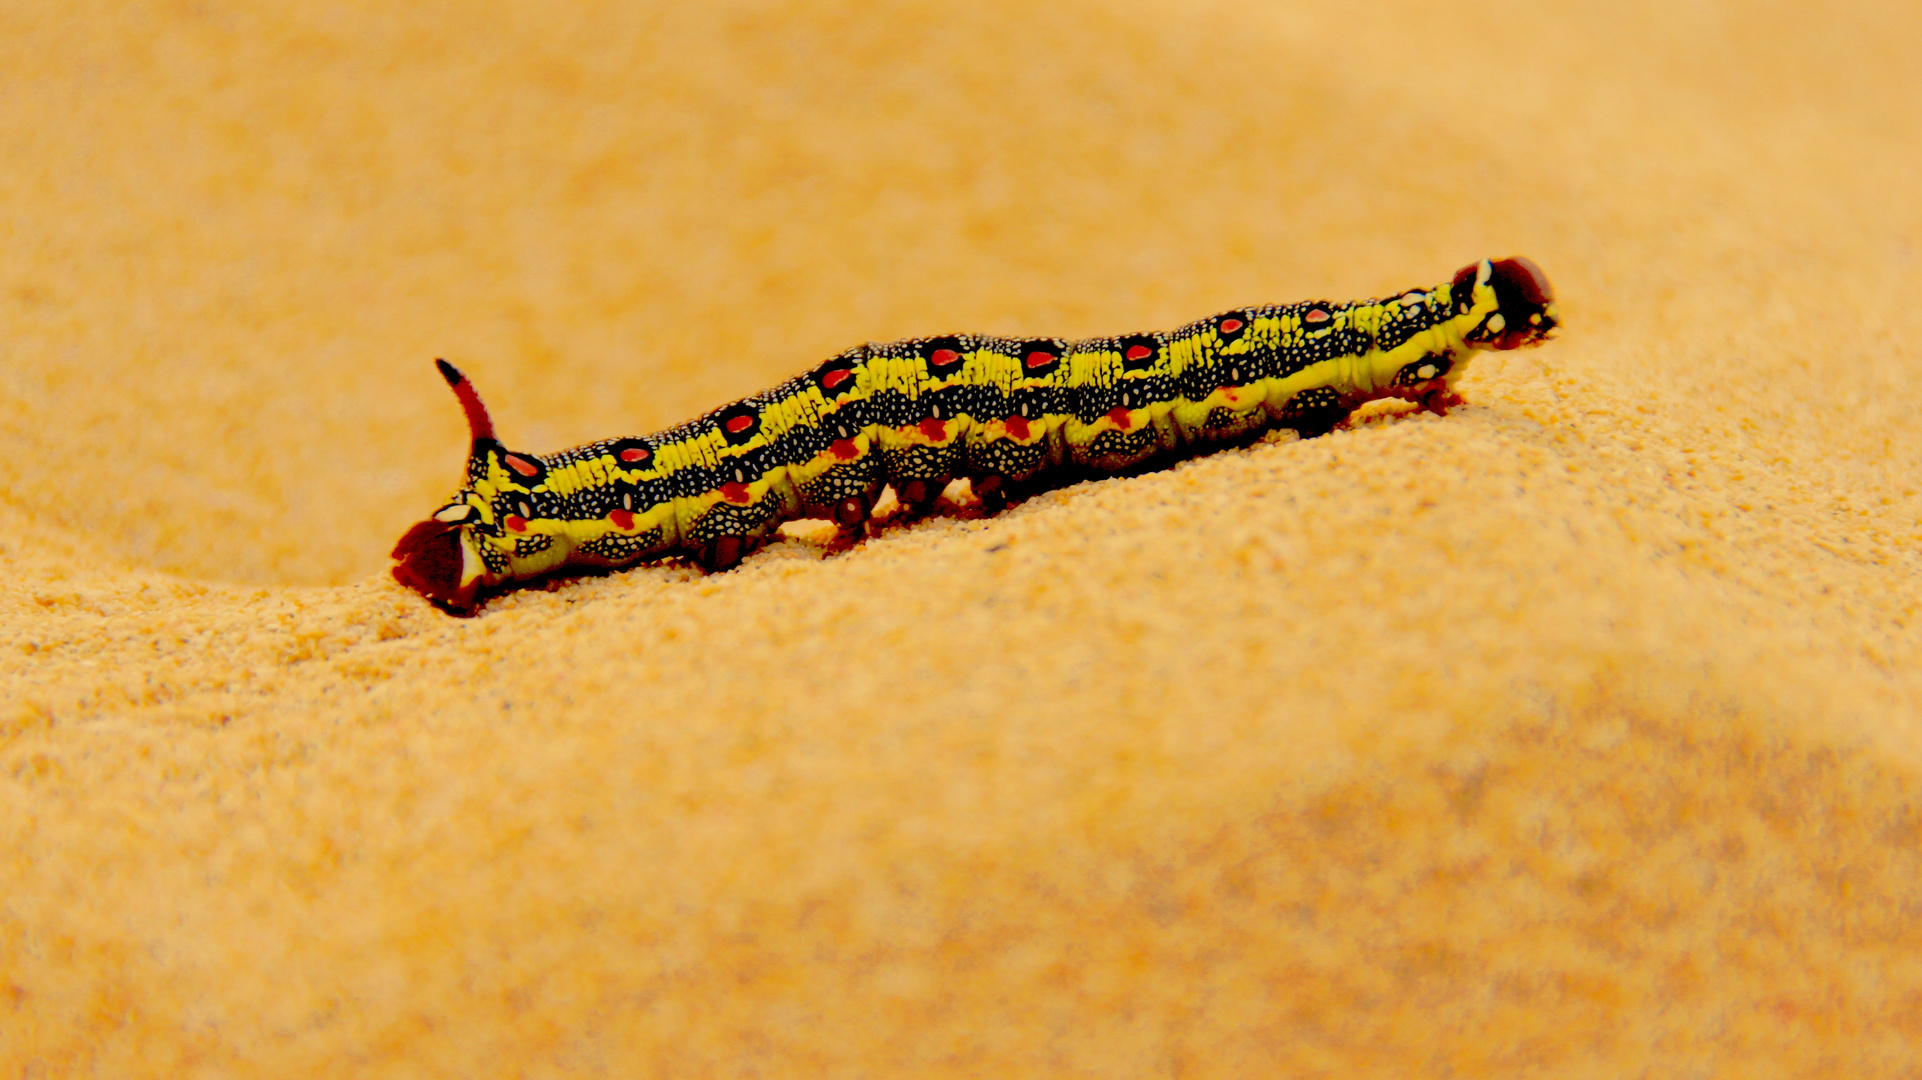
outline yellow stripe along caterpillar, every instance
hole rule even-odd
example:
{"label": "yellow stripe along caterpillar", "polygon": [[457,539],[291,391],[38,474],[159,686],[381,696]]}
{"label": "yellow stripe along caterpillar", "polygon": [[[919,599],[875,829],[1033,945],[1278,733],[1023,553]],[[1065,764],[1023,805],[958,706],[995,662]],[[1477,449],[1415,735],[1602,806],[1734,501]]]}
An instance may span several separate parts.
{"label": "yellow stripe along caterpillar", "polygon": [[394,577],[452,615],[472,615],[486,598],[558,573],[616,569],[677,556],[694,558],[711,572],[730,569],[789,519],[833,518],[846,535],[860,535],[884,486],[891,486],[909,514],[924,513],[951,480],[966,477],[990,514],[1023,495],[1085,476],[1140,471],[1254,439],[1273,426],[1308,437],[1326,433],[1366,401],[1398,397],[1439,413],[1460,402],[1454,387],[1475,351],[1538,346],[1559,326],[1551,285],[1533,261],[1518,257],[1471,263],[1442,284],[1343,305],[1317,301],[1228,311],[1171,331],[1076,341],[955,335],[858,346],[774,388],[657,434],[600,441],[546,456],[509,450],[497,439],[487,411],[470,382],[445,360],[435,362],[465,411],[471,437],[464,487],[435,514],[412,527],[393,549]]}

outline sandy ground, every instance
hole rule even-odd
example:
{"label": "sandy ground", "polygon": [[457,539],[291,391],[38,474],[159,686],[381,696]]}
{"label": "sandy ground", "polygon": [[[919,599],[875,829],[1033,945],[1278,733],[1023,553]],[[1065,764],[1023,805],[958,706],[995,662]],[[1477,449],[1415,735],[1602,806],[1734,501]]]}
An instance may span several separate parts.
{"label": "sandy ground", "polygon": [[[1909,1076],[1922,1058],[1922,354],[1922,10],[1911,3],[1269,4],[1011,2],[525,5],[15,3],[0,9],[0,1072],[0,1076]],[[1534,256],[1556,280],[1569,329],[1546,350],[1480,359],[1453,416],[1373,415],[1324,439],[1226,453],[1151,476],[1072,487],[985,521],[957,509],[830,559],[807,529],[720,577],[664,566],[505,599],[472,621],[448,620],[385,578],[387,547],[456,484],[462,419],[429,362],[446,355],[473,375],[512,444],[536,451],[660,427],[776,381],[854,342],[952,330],[1079,335],[1165,327],[1235,304],[1385,294],[1514,252]]]}

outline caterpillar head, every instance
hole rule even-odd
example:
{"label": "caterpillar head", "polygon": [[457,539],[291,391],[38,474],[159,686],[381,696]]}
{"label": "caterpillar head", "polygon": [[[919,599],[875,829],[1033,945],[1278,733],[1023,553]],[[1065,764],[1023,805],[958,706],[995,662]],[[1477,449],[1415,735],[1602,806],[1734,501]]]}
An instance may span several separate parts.
{"label": "caterpillar head", "polygon": [[1483,349],[1506,350],[1537,346],[1552,337],[1559,324],[1553,289],[1541,267],[1528,258],[1519,256],[1500,260],[1485,260],[1460,269],[1453,279],[1450,290],[1462,313],[1486,310],[1486,314],[1463,338],[1468,345]]}
{"label": "caterpillar head", "polygon": [[454,615],[472,615],[487,589],[509,579],[538,571],[515,566],[520,544],[543,496],[535,490],[545,478],[545,466],[534,456],[509,451],[496,439],[488,413],[469,381],[447,361],[436,360],[437,367],[460,401],[472,435],[465,488],[432,516],[408,529],[393,549],[393,578]]}

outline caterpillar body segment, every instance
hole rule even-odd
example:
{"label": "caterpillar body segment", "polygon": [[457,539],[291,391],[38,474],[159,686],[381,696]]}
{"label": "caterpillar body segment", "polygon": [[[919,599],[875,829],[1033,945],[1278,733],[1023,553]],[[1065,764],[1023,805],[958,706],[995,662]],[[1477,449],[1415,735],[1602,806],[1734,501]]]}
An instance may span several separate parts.
{"label": "caterpillar body segment", "polygon": [[855,347],[778,386],[652,435],[605,440],[545,456],[513,451],[498,440],[486,409],[464,375],[443,360],[436,363],[468,416],[471,439],[464,486],[444,507],[406,532],[393,550],[395,578],[452,614],[471,615],[487,597],[563,570],[614,569],[675,556],[692,556],[710,570],[728,570],[792,518],[828,518],[857,536],[885,486],[913,513],[927,508],[952,479],[967,477],[989,513],[1023,493],[1081,476],[1131,472],[1248,440],[1281,426],[1307,437],[1326,433],[1366,401],[1399,397],[1440,413],[1460,402],[1455,387],[1475,351],[1538,346],[1560,325],[1551,286],[1534,262],[1519,257],[1471,264],[1442,284],[1349,304],[1312,302],[1231,310],[1168,332],[1081,340],[950,335]]}

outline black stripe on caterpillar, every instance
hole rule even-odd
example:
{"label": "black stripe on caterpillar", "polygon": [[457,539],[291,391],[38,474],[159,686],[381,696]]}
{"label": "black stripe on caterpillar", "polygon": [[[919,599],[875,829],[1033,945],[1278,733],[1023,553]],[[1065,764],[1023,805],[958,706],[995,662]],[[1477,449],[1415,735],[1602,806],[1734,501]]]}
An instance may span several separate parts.
{"label": "black stripe on caterpillar", "polygon": [[1518,257],[1470,264],[1443,284],[1346,304],[1312,302],[1231,310],[1168,332],[1082,340],[951,335],[856,347],[778,386],[653,435],[606,440],[544,456],[509,450],[497,439],[488,412],[466,377],[444,360],[435,362],[465,411],[472,437],[464,487],[429,519],[414,525],[395,546],[393,576],[451,614],[471,615],[487,597],[557,573],[615,569],[672,557],[692,557],[711,572],[729,570],[789,519],[832,518],[849,538],[859,537],[885,485],[911,514],[925,513],[950,480],[966,477],[989,514],[1030,493],[1087,476],[1154,469],[1182,457],[1249,442],[1271,427],[1290,428],[1307,438],[1328,432],[1363,403],[1392,396],[1439,413],[1460,402],[1454,388],[1474,351],[1537,346],[1559,326],[1552,287],[1533,261]]}

